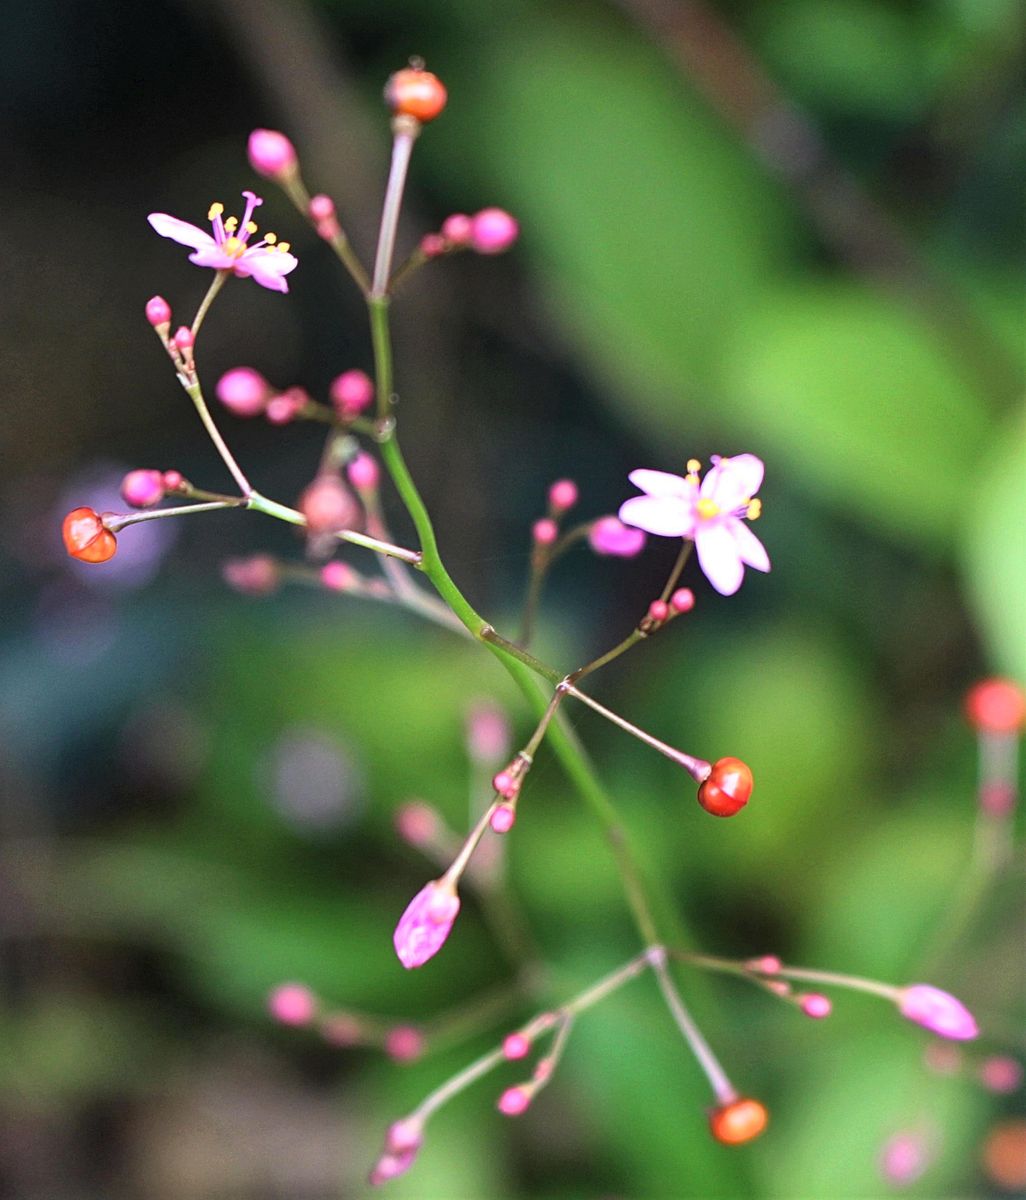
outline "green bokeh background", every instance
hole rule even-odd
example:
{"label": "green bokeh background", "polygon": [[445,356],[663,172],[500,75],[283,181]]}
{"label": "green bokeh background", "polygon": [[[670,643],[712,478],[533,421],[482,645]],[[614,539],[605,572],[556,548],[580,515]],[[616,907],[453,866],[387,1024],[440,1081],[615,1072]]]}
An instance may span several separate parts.
{"label": "green bokeh background", "polygon": [[[473,899],[440,958],[408,976],[390,950],[393,922],[432,870],[391,831],[398,805],[421,796],[462,828],[474,782],[463,747],[468,703],[486,696],[505,706],[522,740],[532,727],[523,703],[490,657],[409,615],[297,588],[260,601],[231,594],[219,579],[224,557],[264,549],[302,561],[293,532],[239,513],[195,520],[137,576],[67,564],[56,541],[59,516],[135,466],[177,467],[205,487],[227,482],[140,314],[155,290],[189,315],[207,281],[143,220],[154,209],[193,219],[252,183],[243,144],[255,125],[289,130],[311,186],[334,194],[357,249],[369,259],[389,149],[381,82],[415,52],[448,82],[451,106],[416,147],[402,248],[450,214],[499,203],[521,218],[522,241],[503,259],[455,258],[427,269],[394,305],[401,436],[454,577],[500,630],[516,627],[531,526],[555,477],[579,481],[583,517],[616,510],[636,465],[676,470],[688,456],[754,451],[767,461],[761,534],[775,566],[725,601],[692,570],[696,612],[595,679],[592,691],[655,734],[702,757],[743,756],[758,780],[752,805],[733,822],[709,820],[672,766],[587,713],[574,713],[645,863],[703,950],[739,957],[762,953],[901,983],[916,977],[959,895],[972,852],[976,746],[959,713],[965,687],[986,672],[1026,679],[1026,462],[1022,398],[1023,18],[1017,0],[729,0],[711,5],[588,0],[319,0],[130,3],[45,0],[10,18],[1,81],[11,166],[0,183],[5,219],[3,501],[0,673],[2,924],[0,1184],[17,1198],[272,1197],[306,1200],[361,1196],[384,1126],[507,1028],[404,1065],[271,1026],[266,992],[285,978],[305,981],[331,1004],[423,1022],[511,977]],[[398,1199],[882,1198],[878,1151],[897,1129],[929,1130],[938,1158],[907,1194],[938,1199],[1005,1194],[980,1169],[981,1142],[996,1120],[1022,1114],[1022,1094],[995,1099],[974,1081],[980,1054],[1022,1050],[1022,873],[1017,865],[995,881],[930,977],[971,1004],[987,1036],[953,1078],[923,1069],[924,1036],[880,1001],[839,993],[831,1020],[815,1024],[743,984],[681,973],[681,987],[733,1078],[773,1110],[768,1135],[737,1151],[710,1142],[706,1088],[646,977],[579,1021],[555,1082],[522,1120],[504,1121],[492,1104],[518,1072],[504,1069],[440,1114],[415,1170],[390,1188]],[[570,784],[542,750],[509,845],[511,889],[548,966],[554,1003],[630,956],[637,947],[610,854]],[[320,394],[337,371],[370,363],[362,304],[282,199],[269,193],[263,213],[301,257],[288,299],[233,283],[206,324],[200,361],[207,382],[240,362]],[[637,562],[596,561],[581,550],[558,565],[546,594],[538,651],[569,670],[622,637],[660,586],[675,551],[654,539]],[[320,434],[224,419],[229,439],[265,493],[291,503],[314,472]],[[342,756],[320,820],[304,820],[276,779],[295,744]],[[399,541],[414,537],[394,497],[387,498]]]}

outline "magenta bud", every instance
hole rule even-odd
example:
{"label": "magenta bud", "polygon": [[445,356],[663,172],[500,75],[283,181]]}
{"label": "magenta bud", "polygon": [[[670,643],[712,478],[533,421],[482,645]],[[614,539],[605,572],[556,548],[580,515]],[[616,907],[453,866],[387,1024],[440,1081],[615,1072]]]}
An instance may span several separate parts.
{"label": "magenta bud", "polygon": [[1009,1094],[1018,1090],[1022,1083],[1024,1074],[1022,1064],[1014,1058],[1002,1055],[989,1057],[980,1064],[979,1071],[980,1081],[987,1090],[999,1094]]}
{"label": "magenta bud", "polygon": [[421,1057],[425,1048],[425,1039],[423,1033],[413,1025],[399,1025],[390,1030],[386,1035],[385,1044],[385,1051],[393,1061],[402,1062],[411,1062]]}
{"label": "magenta bud", "polygon": [[471,218],[471,226],[470,243],[473,249],[479,253],[491,255],[506,251],[516,242],[519,232],[519,225],[513,217],[502,209],[492,207],[481,211]]}
{"label": "magenta bud", "polygon": [[829,1016],[832,1010],[832,1003],[829,998],[824,995],[815,993],[809,993],[800,998],[799,1005],[803,1013],[807,1016],[814,1019],[823,1019]]}
{"label": "magenta bud", "polygon": [[171,307],[163,297],[156,295],[147,301],[145,308],[146,319],[154,329],[162,330],[166,334],[172,315]]}
{"label": "magenta bud", "polygon": [[607,516],[598,519],[592,526],[588,538],[590,546],[599,555],[619,557],[635,557],[645,546],[645,534],[642,530],[627,526],[614,516]]}
{"label": "magenta bud", "polygon": [[467,714],[466,731],[468,754],[472,761],[483,766],[503,760],[509,752],[512,733],[509,721],[504,711],[491,700],[479,700],[472,703]]}
{"label": "magenta bud", "polygon": [[561,514],[572,508],[577,502],[579,493],[577,486],[572,480],[564,479],[555,482],[551,485],[548,495],[549,504],[554,511]]}
{"label": "magenta bud", "polygon": [[333,591],[344,592],[350,589],[356,581],[356,572],[346,563],[336,560],[325,564],[321,569],[320,575],[323,585]]}
{"label": "magenta bud", "polygon": [[437,811],[426,803],[414,801],[402,805],[397,811],[394,818],[395,828],[400,837],[409,844],[418,847],[426,845],[435,839],[441,828],[441,822]]}
{"label": "magenta bud", "polygon": [[495,791],[506,800],[511,799],[515,797],[519,790],[519,786],[518,782],[508,770],[504,770],[497,773],[492,780],[492,785]]}
{"label": "magenta bud", "polygon": [[449,243],[454,246],[465,246],[469,244],[472,236],[473,224],[471,217],[465,214],[453,214],[446,218],[441,227],[441,235]]}
{"label": "magenta bud", "polygon": [[332,198],[325,194],[317,194],[310,199],[308,209],[310,217],[316,222],[327,221],[336,218],[336,207]]}
{"label": "magenta bud", "polygon": [[325,473],[317,478],[304,490],[298,505],[306,520],[307,528],[314,534],[334,532],[352,527],[358,515],[356,501],[338,476]]}
{"label": "magenta bud", "polygon": [[265,378],[255,369],[248,367],[237,367],[223,374],[216,384],[216,395],[223,405],[236,415],[242,417],[255,417],[264,411],[273,390]]}
{"label": "magenta bud", "polygon": [[372,491],[377,489],[380,477],[380,470],[376,460],[369,453],[361,452],[347,465],[347,476],[350,483],[357,491]]}
{"label": "magenta bud", "polygon": [[421,254],[428,259],[436,258],[445,253],[448,248],[447,242],[442,235],[435,233],[428,233],[422,237],[419,247]]}
{"label": "magenta bud", "polygon": [[299,163],[294,145],[284,134],[273,130],[257,129],[250,134],[247,148],[250,165],[258,173],[266,177],[280,180],[287,179],[295,175]]}
{"label": "magenta bud", "polygon": [[281,426],[291,423],[297,416],[302,404],[294,394],[291,391],[272,396],[267,402],[265,410],[265,416],[270,425]]}
{"label": "magenta bud", "polygon": [[746,969],[763,974],[776,974],[781,970],[783,965],[781,959],[774,955],[766,955],[748,960],[745,964]]}
{"label": "magenta bud", "polygon": [[290,1026],[303,1026],[309,1024],[315,1015],[317,1007],[316,999],[310,989],[300,984],[291,983],[281,985],[272,991],[268,998],[268,1008],[272,1016],[281,1023]]}
{"label": "magenta bud", "polygon": [[670,599],[670,607],[678,614],[687,613],[693,609],[695,604],[695,597],[693,591],[689,588],[681,588],[674,591]]}
{"label": "magenta bud", "polygon": [[504,803],[498,805],[493,811],[490,818],[490,825],[493,831],[498,834],[505,834],[513,827],[516,817],[516,811],[512,804]]}
{"label": "magenta bud", "polygon": [[879,1163],[880,1174],[889,1182],[898,1187],[908,1186],[917,1180],[925,1171],[929,1165],[932,1157],[926,1138],[919,1131],[903,1131],[895,1134],[886,1141],[880,1152]]}
{"label": "magenta bud", "polygon": [[194,336],[190,328],[186,326],[181,326],[174,335],[173,342],[178,349],[184,351],[191,349],[194,345]]}
{"label": "magenta bud", "polygon": [[408,969],[420,967],[437,954],[448,937],[460,908],[460,900],[453,884],[444,880],[436,880],[428,883],[410,902],[397,925],[393,937],[394,947],[402,965]]}
{"label": "magenta bud", "polygon": [[908,985],[899,991],[897,1002],[900,1014],[940,1036],[954,1040],[970,1040],[976,1038],[979,1032],[977,1024],[971,1013],[954,997],[938,988],[925,984]]}
{"label": "magenta bud", "polygon": [[532,530],[532,536],[535,543],[540,546],[550,546],[555,542],[558,536],[558,527],[554,521],[548,518],[542,518],[534,523]]}
{"label": "magenta bud", "polygon": [[531,1091],[523,1085],[518,1085],[506,1089],[499,1098],[497,1106],[499,1112],[507,1116],[519,1116],[529,1107],[532,1097]]}
{"label": "magenta bud", "polygon": [[410,1169],[418,1152],[416,1148],[400,1154],[383,1154],[371,1172],[368,1181],[373,1186],[378,1186],[400,1176]]}
{"label": "magenta bud", "polygon": [[420,1118],[412,1117],[394,1122],[389,1128],[386,1134],[385,1147],[387,1151],[393,1154],[400,1154],[413,1150],[418,1150],[423,1143],[424,1123]]}
{"label": "magenta bud", "polygon": [[669,607],[665,601],[657,600],[649,604],[648,615],[651,620],[657,623],[661,623],[665,621],[669,615]]}
{"label": "magenta bud", "polygon": [[185,480],[180,471],[172,470],[163,471],[163,486],[166,492],[176,492],[183,488]]}
{"label": "magenta bud", "polygon": [[277,588],[279,581],[279,569],[277,563],[267,555],[255,555],[245,559],[229,559],[223,564],[222,573],[224,580],[237,591],[251,595],[267,595]]}
{"label": "magenta bud", "polygon": [[531,1051],[531,1040],[521,1033],[510,1033],[503,1041],[502,1048],[504,1056],[511,1061],[522,1059]]}
{"label": "magenta bud", "polygon": [[356,369],[345,371],[336,377],[330,386],[330,395],[335,409],[343,419],[349,419],[359,414],[370,405],[374,397],[374,384],[364,371]]}
{"label": "magenta bud", "polygon": [[121,494],[127,504],[139,508],[147,508],[159,502],[165,495],[164,475],[161,471],[149,469],[140,469],[129,472],[123,479],[120,488]]}

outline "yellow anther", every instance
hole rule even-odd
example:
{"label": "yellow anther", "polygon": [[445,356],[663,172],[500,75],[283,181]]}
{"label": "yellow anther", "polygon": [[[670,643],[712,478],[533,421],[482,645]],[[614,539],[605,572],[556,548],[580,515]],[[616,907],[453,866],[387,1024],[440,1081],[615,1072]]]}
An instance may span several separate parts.
{"label": "yellow anther", "polygon": [[224,228],[231,233],[235,231],[238,225],[238,219],[233,216],[228,218],[224,222]]}
{"label": "yellow anther", "polygon": [[225,241],[221,248],[228,256],[238,257],[242,255],[246,248],[245,244],[239,238],[232,236]]}
{"label": "yellow anther", "polygon": [[717,516],[721,511],[718,505],[710,499],[706,498],[703,498],[698,501],[696,508],[697,516],[702,519],[708,519]]}
{"label": "yellow anther", "polygon": [[264,241],[269,245],[274,245],[277,240],[277,235],[272,232],[267,232],[264,236]]}
{"label": "yellow anther", "polygon": [[696,475],[701,469],[701,461],[694,458],[688,460],[686,465],[689,475]]}
{"label": "yellow anther", "polygon": [[686,483],[693,486],[698,486],[700,481],[697,474],[690,473],[684,477]]}
{"label": "yellow anther", "polygon": [[761,516],[762,508],[762,503],[760,499],[753,499],[748,502],[746,513],[749,520],[756,520]]}
{"label": "yellow anther", "polygon": [[245,230],[251,235],[256,233],[258,228],[257,224],[253,220],[246,223]]}
{"label": "yellow anther", "polygon": [[277,249],[283,252],[289,252],[291,244],[286,241],[277,244]]}
{"label": "yellow anther", "polygon": [[224,209],[224,205],[220,202],[212,203],[208,211],[208,220],[212,221],[223,213]]}

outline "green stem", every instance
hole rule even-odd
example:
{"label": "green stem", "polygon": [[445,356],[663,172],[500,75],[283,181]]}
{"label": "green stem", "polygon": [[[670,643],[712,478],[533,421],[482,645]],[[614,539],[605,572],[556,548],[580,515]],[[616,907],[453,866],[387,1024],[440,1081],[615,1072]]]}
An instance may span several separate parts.
{"label": "green stem", "polygon": [[[341,540],[400,560],[415,566],[420,566],[420,553],[350,530],[340,530],[331,535]],[[251,490],[248,500],[248,506],[253,510],[297,526],[306,527],[306,518],[301,512],[271,500]]]}

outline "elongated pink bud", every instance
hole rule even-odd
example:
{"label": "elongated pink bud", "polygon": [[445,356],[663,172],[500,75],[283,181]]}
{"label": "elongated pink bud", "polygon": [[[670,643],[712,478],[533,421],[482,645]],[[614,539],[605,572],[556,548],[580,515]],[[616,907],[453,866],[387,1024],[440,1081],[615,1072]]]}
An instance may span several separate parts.
{"label": "elongated pink bud", "polygon": [[408,969],[419,967],[437,954],[448,937],[460,908],[460,899],[453,885],[443,880],[433,880],[421,889],[406,908],[395,930],[393,940],[395,949],[402,965]]}
{"label": "elongated pink bud", "polygon": [[248,142],[248,158],[253,169],[263,176],[276,179],[286,179],[292,177],[296,172],[298,161],[295,148],[290,139],[280,132],[266,129],[257,129],[251,133]]}
{"label": "elongated pink bud", "polygon": [[976,1038],[979,1032],[975,1019],[960,1001],[942,990],[927,984],[914,984],[901,989],[898,998],[898,1007],[902,1016],[923,1026],[940,1036],[955,1040],[970,1040]]}

